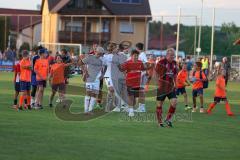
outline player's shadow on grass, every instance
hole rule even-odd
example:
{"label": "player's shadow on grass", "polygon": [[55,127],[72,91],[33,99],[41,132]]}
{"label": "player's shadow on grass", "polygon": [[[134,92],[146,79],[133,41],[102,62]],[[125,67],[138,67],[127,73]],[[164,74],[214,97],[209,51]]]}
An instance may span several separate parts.
{"label": "player's shadow on grass", "polygon": [[[103,105],[102,103],[103,108],[101,109],[94,109],[93,114],[87,115],[82,112],[77,113],[71,112],[70,108],[74,101],[70,99],[66,99],[64,102],[60,103],[57,104],[55,110],[55,115],[60,119],[64,121],[88,121],[94,119],[99,118],[109,113],[110,112],[105,112],[104,108],[106,104],[106,101],[107,93],[104,89],[102,92],[102,99]],[[68,84],[66,93],[69,95],[84,96],[85,96],[85,88],[86,87],[69,85]],[[158,87],[156,86],[152,86],[150,90],[146,92],[146,93],[145,97],[147,98],[156,97],[156,91]],[[168,92],[164,90],[163,89],[162,94],[166,94]],[[115,108],[114,107],[110,109],[112,110],[111,111]],[[85,107],[80,107],[83,108]]]}

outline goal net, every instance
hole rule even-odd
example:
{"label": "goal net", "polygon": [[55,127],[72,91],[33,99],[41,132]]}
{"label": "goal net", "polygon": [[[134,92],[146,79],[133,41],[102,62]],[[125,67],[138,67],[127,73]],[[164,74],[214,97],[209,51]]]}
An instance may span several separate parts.
{"label": "goal net", "polygon": [[232,55],[231,58],[231,68],[235,69],[240,70],[240,55]]}

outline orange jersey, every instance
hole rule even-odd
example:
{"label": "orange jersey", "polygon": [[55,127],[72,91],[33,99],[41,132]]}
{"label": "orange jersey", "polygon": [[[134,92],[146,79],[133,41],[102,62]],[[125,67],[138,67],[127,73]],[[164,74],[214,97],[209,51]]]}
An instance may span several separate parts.
{"label": "orange jersey", "polygon": [[203,83],[202,80],[207,80],[207,79],[203,71],[202,72],[202,79],[200,79],[200,72],[202,71],[195,71],[195,75],[192,76],[195,77],[197,79],[193,84],[193,90],[200,89],[204,88],[203,87]]}
{"label": "orange jersey", "polygon": [[225,80],[223,76],[218,76],[216,82],[215,97],[227,98],[226,97],[226,95],[225,86],[226,88],[225,84]]}
{"label": "orange jersey", "polygon": [[187,70],[182,70],[178,73],[176,83],[177,84],[177,88],[181,88],[185,87],[185,82],[186,82],[188,77],[188,73]]}
{"label": "orange jersey", "polygon": [[38,80],[47,80],[48,75],[49,65],[48,59],[38,59],[35,64],[34,69],[37,75],[36,78]]}
{"label": "orange jersey", "polygon": [[55,63],[57,64],[53,64],[51,67],[50,73],[52,77],[52,84],[60,84],[65,83],[64,72],[65,68],[65,64],[63,63]]}
{"label": "orange jersey", "polygon": [[30,59],[22,59],[20,62],[20,81],[31,82],[31,69],[26,69],[23,67],[31,67],[31,63]]}

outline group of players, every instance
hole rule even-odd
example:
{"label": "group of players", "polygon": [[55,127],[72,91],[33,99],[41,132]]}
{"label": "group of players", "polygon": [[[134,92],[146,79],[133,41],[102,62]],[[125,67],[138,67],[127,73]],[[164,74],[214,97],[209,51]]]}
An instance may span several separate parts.
{"label": "group of players", "polygon": [[[40,47],[37,51],[33,52],[24,51],[19,56],[19,62],[15,66],[15,74],[14,83],[15,87],[14,108],[19,110],[28,109],[43,109],[43,102],[44,90],[48,80],[52,90],[49,100],[49,106],[52,107],[55,94],[59,92],[59,103],[64,102],[67,81],[67,77],[65,73],[68,67],[72,65],[76,65],[80,66],[83,73],[83,79],[85,83],[86,93],[84,100],[84,112],[86,115],[93,114],[94,106],[101,106],[102,102],[102,89],[104,79],[108,90],[105,108],[105,112],[116,111],[114,112],[126,111],[130,117],[134,117],[134,112],[146,112],[145,99],[146,94],[149,90],[149,84],[153,90],[157,90],[156,98],[157,104],[156,111],[156,115],[159,127],[167,126],[172,128],[172,118],[176,110],[177,102],[177,97],[181,94],[184,96],[185,110],[197,111],[196,98],[200,96],[200,113],[211,113],[216,104],[221,101],[225,101],[226,111],[229,116],[233,115],[226,97],[226,87],[223,68],[219,65],[216,83],[216,88],[214,102],[210,104],[207,110],[204,110],[203,93],[207,80],[207,76],[202,70],[202,62],[195,63],[191,72],[188,71],[186,63],[178,64],[175,60],[175,50],[171,48],[167,50],[166,56],[157,61],[150,57],[149,60],[144,50],[144,43],[137,43],[134,49],[129,52],[128,48],[125,48],[123,44],[117,45],[109,45],[107,51],[96,44],[94,44],[90,53],[84,56],[80,56],[78,62],[72,62],[66,50],[62,50],[60,54],[53,56],[44,48]],[[185,87],[192,85],[193,107],[188,106],[188,99]],[[168,98],[170,102],[169,110],[165,119],[163,119],[163,106],[166,98]],[[156,87],[149,83],[153,84],[156,82]],[[18,104],[18,95],[20,95]]]}

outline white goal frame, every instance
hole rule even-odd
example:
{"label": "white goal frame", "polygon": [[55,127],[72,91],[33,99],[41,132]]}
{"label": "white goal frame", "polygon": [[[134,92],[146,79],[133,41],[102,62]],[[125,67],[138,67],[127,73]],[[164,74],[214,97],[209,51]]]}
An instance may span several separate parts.
{"label": "white goal frame", "polygon": [[68,43],[52,43],[44,42],[40,42],[38,43],[39,47],[41,45],[48,45],[63,46],[75,46],[79,47],[79,52],[81,53],[79,53],[81,56],[82,52],[82,44]]}

